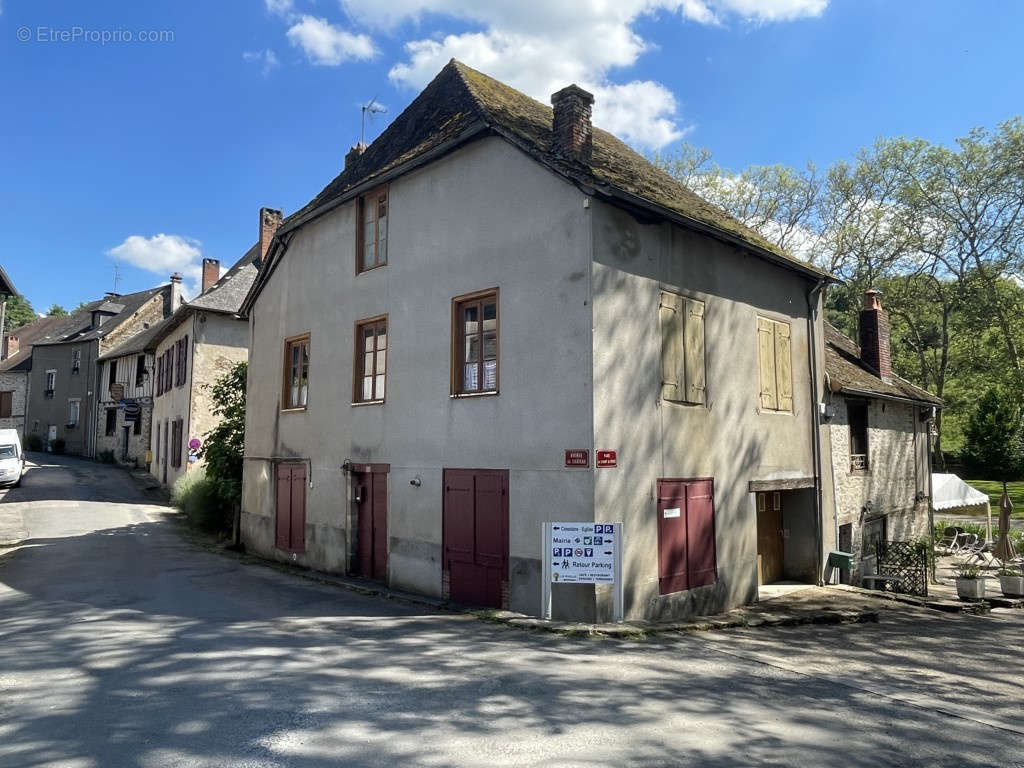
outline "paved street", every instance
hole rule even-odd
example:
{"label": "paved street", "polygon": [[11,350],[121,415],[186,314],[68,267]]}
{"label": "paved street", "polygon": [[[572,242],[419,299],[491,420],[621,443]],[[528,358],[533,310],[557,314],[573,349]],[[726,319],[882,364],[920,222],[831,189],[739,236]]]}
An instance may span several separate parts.
{"label": "paved street", "polygon": [[21,488],[0,492],[5,513],[19,512],[29,539],[16,550],[0,550],[0,766],[135,766],[537,765],[1024,766],[1024,657],[1020,649],[1024,611],[969,617],[884,610],[880,624],[718,632],[629,642],[544,636],[369,598],[193,548],[118,469],[62,457],[31,469]]}

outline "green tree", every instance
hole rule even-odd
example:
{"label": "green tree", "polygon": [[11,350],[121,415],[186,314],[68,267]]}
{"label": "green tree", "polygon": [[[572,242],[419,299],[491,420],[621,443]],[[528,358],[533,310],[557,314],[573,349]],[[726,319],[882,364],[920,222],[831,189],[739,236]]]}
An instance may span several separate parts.
{"label": "green tree", "polygon": [[4,320],[4,331],[10,331],[32,322],[37,318],[36,314],[29,301],[25,297],[18,295],[7,298]]}
{"label": "green tree", "polygon": [[234,365],[212,385],[205,385],[210,388],[213,413],[221,419],[216,426],[205,435],[205,441],[200,453],[205,462],[206,476],[217,483],[219,499],[225,509],[233,511],[240,504],[244,446],[247,368],[245,361]]}
{"label": "green tree", "polygon": [[1024,477],[1024,414],[1018,399],[1004,389],[991,387],[982,395],[968,421],[965,431],[964,457],[970,471],[979,477],[1001,481],[1005,486],[1006,482]]}
{"label": "green tree", "polygon": [[51,306],[47,312],[47,316],[56,317],[67,317],[69,313],[67,311],[64,307],[56,303]]}

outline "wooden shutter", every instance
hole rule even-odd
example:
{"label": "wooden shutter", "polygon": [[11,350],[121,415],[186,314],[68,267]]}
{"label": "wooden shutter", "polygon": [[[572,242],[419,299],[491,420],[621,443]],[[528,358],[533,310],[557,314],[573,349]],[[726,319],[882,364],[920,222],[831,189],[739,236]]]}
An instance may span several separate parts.
{"label": "wooden shutter", "polygon": [[662,364],[661,385],[661,398],[672,402],[681,400],[683,381],[682,371],[683,367],[682,350],[683,335],[682,296],[663,290],[660,295],[659,314],[659,323],[661,331],[661,360]]}
{"label": "wooden shutter", "polygon": [[685,401],[692,403],[705,403],[705,391],[706,375],[705,371],[704,302],[686,297],[684,301],[685,313],[685,345],[683,350],[685,374]]}
{"label": "wooden shutter", "polygon": [[791,411],[793,407],[793,395],[791,349],[791,331],[789,323],[774,322],[774,345],[775,367],[777,386],[777,409],[784,411]]}
{"label": "wooden shutter", "polygon": [[716,551],[713,488],[713,482],[709,480],[692,482],[687,485],[686,494],[686,528],[688,579],[689,589],[714,583],[716,579]]}
{"label": "wooden shutter", "polygon": [[305,514],[306,492],[306,466],[302,464],[292,464],[291,469],[290,510],[290,540],[289,549],[294,552],[305,552]]}
{"label": "wooden shutter", "polygon": [[775,346],[773,321],[762,317],[757,317],[757,326],[758,350],[760,373],[760,404],[763,409],[777,410],[778,404],[777,389],[775,367]]}
{"label": "wooden shutter", "polygon": [[13,400],[13,391],[6,391],[4,392],[0,392],[0,418],[8,418],[12,416]]}
{"label": "wooden shutter", "polygon": [[284,550],[289,550],[291,530],[291,466],[286,464],[279,464],[277,468],[277,479],[276,528],[276,548]]}

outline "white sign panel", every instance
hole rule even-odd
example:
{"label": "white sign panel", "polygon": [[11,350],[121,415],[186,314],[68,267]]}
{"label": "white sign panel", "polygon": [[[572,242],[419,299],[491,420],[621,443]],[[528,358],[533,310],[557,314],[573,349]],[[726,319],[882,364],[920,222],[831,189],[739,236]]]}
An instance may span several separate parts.
{"label": "white sign panel", "polygon": [[550,523],[549,555],[551,559],[551,578],[553,583],[574,583],[607,584],[615,583],[615,559],[617,539],[613,524],[577,523]]}

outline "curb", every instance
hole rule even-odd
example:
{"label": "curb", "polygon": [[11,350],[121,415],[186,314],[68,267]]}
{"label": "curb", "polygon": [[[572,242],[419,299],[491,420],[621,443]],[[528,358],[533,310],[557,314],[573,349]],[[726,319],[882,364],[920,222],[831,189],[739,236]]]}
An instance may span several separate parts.
{"label": "curb", "polygon": [[29,533],[24,530],[19,530],[0,538],[0,548],[11,548],[19,546],[29,538]]}

